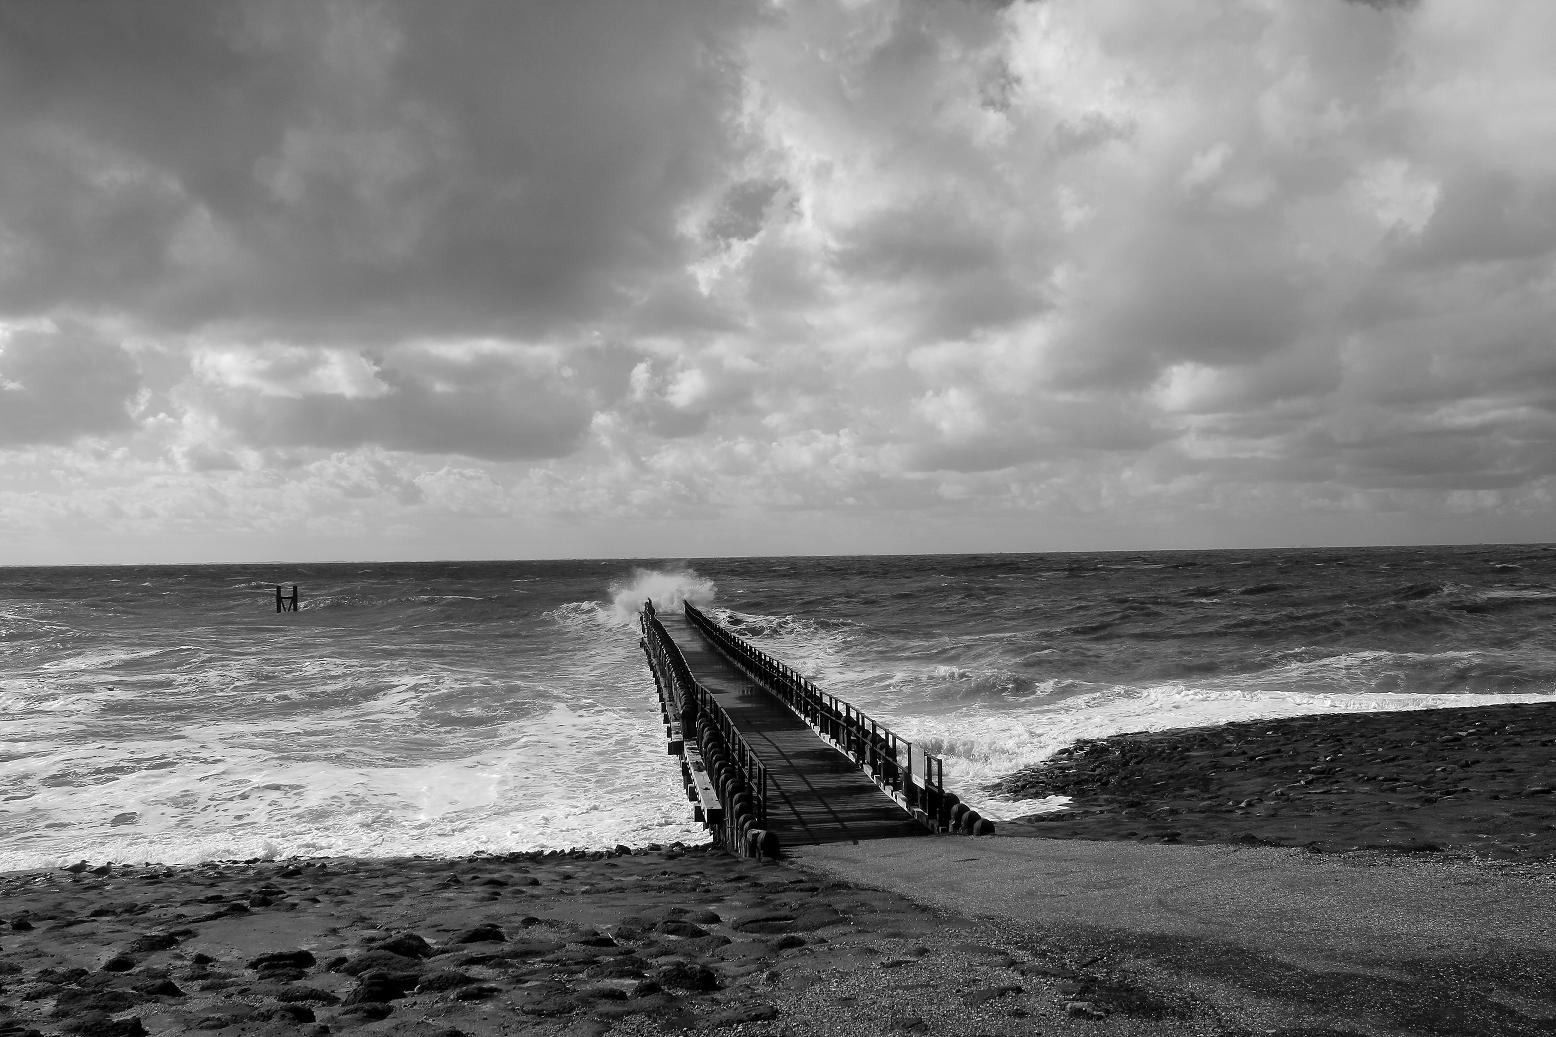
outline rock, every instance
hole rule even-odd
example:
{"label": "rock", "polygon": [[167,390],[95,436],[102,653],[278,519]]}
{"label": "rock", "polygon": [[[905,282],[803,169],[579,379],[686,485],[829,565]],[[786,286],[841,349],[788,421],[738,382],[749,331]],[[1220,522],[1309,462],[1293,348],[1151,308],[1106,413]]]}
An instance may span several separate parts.
{"label": "rock", "polygon": [[128,972],[138,965],[137,959],[125,954],[118,954],[107,960],[101,967],[102,971],[109,972]]}
{"label": "rock", "polygon": [[1107,1013],[1103,1008],[1091,1001],[1071,1001],[1066,1003],[1065,1010],[1069,1017],[1091,1019],[1101,1019],[1106,1017]]}
{"label": "rock", "polygon": [[552,1017],[569,1014],[579,1009],[579,1003],[568,995],[548,994],[528,999],[519,1004],[519,1010],[525,1014],[543,1017]]}
{"label": "rock", "polygon": [[894,1017],[889,1024],[889,1030],[917,1034],[928,1033],[929,1025],[922,1017],[916,1016]]}
{"label": "rock", "polygon": [[134,985],[133,989],[138,993],[152,996],[181,997],[185,996],[183,991],[170,979],[165,977],[159,978],[148,978]]}
{"label": "rock", "polygon": [[14,931],[21,932],[32,931],[34,928],[34,924],[25,917],[13,919],[10,923],[10,928]]}
{"label": "rock", "polygon": [[495,985],[477,982],[462,986],[454,990],[452,996],[455,1000],[464,1001],[475,1001],[488,999],[501,993],[501,988]]}
{"label": "rock", "polygon": [[579,946],[597,948],[613,948],[617,946],[616,940],[593,929],[585,929],[567,942]]}
{"label": "rock", "polygon": [[248,968],[258,971],[273,967],[307,968],[316,964],[315,956],[304,948],[299,950],[273,952],[261,955],[250,960],[247,964]]}
{"label": "rock", "polygon": [[335,967],[334,971],[353,976],[360,976],[373,971],[381,971],[386,973],[414,975],[420,973],[423,967],[420,961],[403,956],[387,950],[370,950],[347,960]]}
{"label": "rock", "polygon": [[492,923],[486,923],[463,932],[454,937],[452,942],[462,944],[485,942],[506,942],[507,937],[500,927]]}
{"label": "rock", "polygon": [[795,920],[794,916],[789,914],[768,912],[743,915],[731,923],[732,929],[742,932],[778,934],[788,932]]}
{"label": "rock", "polygon": [[809,909],[800,913],[793,921],[790,927],[793,931],[810,932],[833,925],[845,924],[848,920],[833,908],[828,906]]}
{"label": "rock", "polygon": [[368,1020],[374,1021],[386,1018],[392,1013],[393,1009],[387,1002],[363,1002],[343,1008],[339,1014],[346,1017],[358,1017]]}
{"label": "rock", "polygon": [[770,1004],[751,1004],[728,1009],[714,1015],[707,1020],[706,1027],[713,1028],[771,1020],[779,1017],[780,1013],[778,1008]]}
{"label": "rock", "polygon": [[284,1003],[296,1003],[309,1002],[327,1005],[338,1005],[341,999],[333,993],[319,988],[297,984],[288,984],[273,991],[271,995],[278,1001]]}
{"label": "rock", "polygon": [[708,930],[698,925],[683,921],[671,920],[660,923],[656,928],[659,932],[669,935],[686,938],[696,938],[708,935]]}
{"label": "rock", "polygon": [[94,1013],[111,1014],[123,1011],[137,1004],[139,999],[129,992],[121,990],[93,990],[66,989],[59,992],[52,1014],[55,1019]]}
{"label": "rock", "polygon": [[423,976],[415,988],[417,992],[437,992],[451,990],[479,982],[476,978],[458,970],[440,970]]}
{"label": "rock", "polygon": [[115,1020],[106,1013],[94,1012],[73,1018],[62,1029],[67,1034],[80,1034],[84,1037],[144,1037],[147,1033],[140,1019],[134,1016]]}
{"label": "rock", "polygon": [[435,952],[425,939],[415,933],[404,933],[372,945],[373,949],[382,950],[407,958],[420,959],[432,957]]}
{"label": "rock", "polygon": [[405,997],[416,984],[417,976],[379,971],[373,971],[360,976],[356,987],[351,990],[343,1001],[345,1006],[374,1002],[385,1002]]}
{"label": "rock", "polygon": [[303,1004],[295,1003],[285,1003],[261,1009],[253,1018],[261,1020],[278,1020],[295,1023],[314,1022],[316,1017],[312,1009]]}
{"label": "rock", "polygon": [[170,933],[145,933],[133,940],[126,949],[126,953],[150,953],[168,949],[177,945],[179,941],[177,937]]}
{"label": "rock", "polygon": [[0,1022],[0,1037],[45,1037],[40,1031],[24,1026],[19,1023],[10,1023]]}
{"label": "rock", "polygon": [[658,971],[655,977],[663,987],[703,992],[715,990],[720,986],[717,974],[705,965],[685,962],[677,962]]}

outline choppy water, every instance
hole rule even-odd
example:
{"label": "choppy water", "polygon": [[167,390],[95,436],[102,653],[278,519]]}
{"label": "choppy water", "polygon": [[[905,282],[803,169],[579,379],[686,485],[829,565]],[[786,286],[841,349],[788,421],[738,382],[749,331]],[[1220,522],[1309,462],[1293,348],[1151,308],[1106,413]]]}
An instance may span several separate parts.
{"label": "choppy water", "polygon": [[[947,779],[995,818],[1025,810],[978,793],[979,785],[1041,758],[1077,737],[1258,717],[1556,698],[1556,548],[1503,547],[1321,551],[743,559],[648,563],[615,561],[26,568],[0,569],[0,871],[82,859],[179,861],[288,854],[383,854],[581,846],[699,838],[680,793],[637,642],[632,610],[647,596],[667,608],[688,597],[947,761]],[[301,584],[303,611],[274,614],[275,582]]]}

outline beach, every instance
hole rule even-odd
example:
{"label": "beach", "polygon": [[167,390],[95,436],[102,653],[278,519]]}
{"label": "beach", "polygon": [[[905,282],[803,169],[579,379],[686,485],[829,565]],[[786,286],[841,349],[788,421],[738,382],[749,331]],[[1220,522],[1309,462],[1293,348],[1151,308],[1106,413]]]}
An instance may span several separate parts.
{"label": "beach", "polygon": [[1336,716],[1320,715],[1133,734],[1079,742],[1039,765],[1006,778],[995,786],[1006,795],[1071,797],[1067,809],[1004,823],[1001,834],[1064,838],[1131,839],[1170,842],[1225,842],[1306,847],[1318,850],[1372,849],[1479,854],[1513,860],[1556,861],[1556,704],[1545,702]]}
{"label": "beach", "polygon": [[[1522,706],[1513,720],[1500,709],[1435,711],[1405,727],[1414,752],[1378,740],[1369,715],[1285,720],[1260,729],[1287,732],[1288,753],[1255,752],[1227,775],[1268,790],[1302,780],[1302,726],[1321,718],[1330,738],[1387,752],[1400,775],[1437,765],[1444,744],[1475,746],[1475,785],[1458,793],[1453,832],[1438,821],[1412,847],[1377,838],[1410,816],[1370,790],[1374,757],[1357,754],[1327,780],[1356,789],[1323,798],[1338,805],[1320,846],[1271,847],[1274,815],[1249,807],[1174,814],[1183,845],[1152,845],[1105,810],[1082,804],[1080,820],[1031,822],[1027,838],[925,837],[799,849],[782,863],[734,858],[709,847],[688,845],[435,857],[252,860],[179,866],[94,862],[0,877],[0,1035],[164,1033],[647,1034],[700,1030],[737,1034],[1052,1033],[1549,1033],[1556,1024],[1556,883],[1542,842],[1508,843],[1505,813],[1540,831],[1522,811],[1534,767],[1549,759],[1550,711]],[[1198,730],[1111,740],[1131,753],[1195,760],[1213,734]],[[1227,725],[1220,736],[1246,745],[1241,725]],[[1431,729],[1464,741],[1443,743],[1418,736]]]}

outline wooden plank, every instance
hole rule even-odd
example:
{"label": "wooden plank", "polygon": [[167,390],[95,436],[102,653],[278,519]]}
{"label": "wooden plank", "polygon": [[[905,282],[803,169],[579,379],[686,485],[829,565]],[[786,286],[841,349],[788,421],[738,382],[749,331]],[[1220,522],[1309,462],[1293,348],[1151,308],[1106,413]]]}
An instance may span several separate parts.
{"label": "wooden plank", "polygon": [[833,746],[773,695],[755,685],[702,640],[680,616],[659,616],[698,680],[719,702],[767,769],[769,784],[767,828],[786,846],[928,834],[924,826]]}
{"label": "wooden plank", "polygon": [[719,825],[722,821],[723,811],[698,747],[683,744],[683,766],[691,784],[694,806],[699,820],[710,825]]}

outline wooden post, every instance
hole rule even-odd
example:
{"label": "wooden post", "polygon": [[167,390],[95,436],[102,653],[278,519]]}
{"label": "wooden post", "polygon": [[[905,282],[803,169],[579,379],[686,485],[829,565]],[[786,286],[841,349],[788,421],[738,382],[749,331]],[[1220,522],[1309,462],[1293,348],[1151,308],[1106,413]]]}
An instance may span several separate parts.
{"label": "wooden post", "polygon": [[284,611],[299,611],[299,595],[297,585],[291,585],[291,592],[289,596],[283,594],[282,585],[276,585],[275,592],[276,612],[280,613]]}

